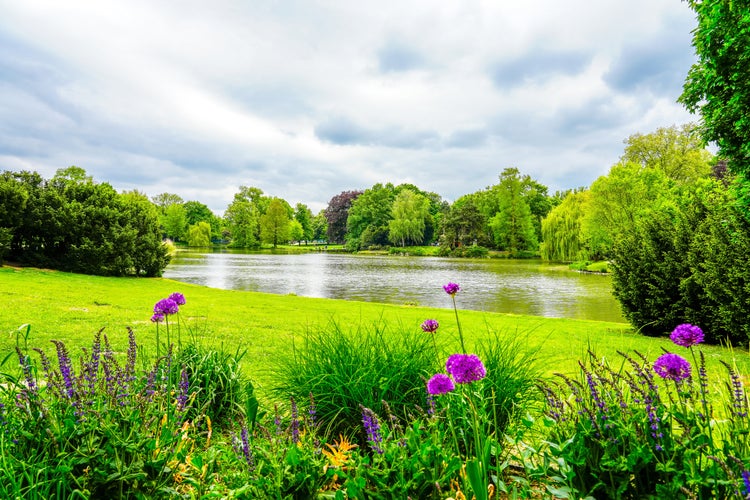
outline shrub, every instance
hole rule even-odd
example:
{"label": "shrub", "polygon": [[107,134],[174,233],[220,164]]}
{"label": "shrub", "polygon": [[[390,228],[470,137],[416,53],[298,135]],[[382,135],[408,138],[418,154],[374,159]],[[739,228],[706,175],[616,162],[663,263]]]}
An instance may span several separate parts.
{"label": "shrub", "polygon": [[[666,353],[654,361],[639,353],[632,356],[622,353],[622,362],[614,366],[590,353],[577,378],[559,375],[559,382],[545,385],[548,421],[551,430],[548,447],[540,451],[541,462],[556,465],[549,472],[562,483],[557,493],[564,492],[567,499],[588,496],[617,498],[745,498],[747,485],[743,480],[750,469],[750,420],[748,416],[748,398],[738,373],[728,365],[726,383],[717,389],[709,382],[702,351],[696,356],[692,345],[702,340],[704,336],[685,336],[685,332],[694,332],[695,326],[681,325],[671,335],[676,344],[689,349],[693,364],[678,354]],[[714,409],[714,403],[723,403],[723,408]]]}

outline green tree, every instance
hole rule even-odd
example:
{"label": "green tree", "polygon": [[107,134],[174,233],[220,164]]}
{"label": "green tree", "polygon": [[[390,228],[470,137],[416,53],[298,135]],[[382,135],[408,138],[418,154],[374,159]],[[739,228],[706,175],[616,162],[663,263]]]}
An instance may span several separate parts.
{"label": "green tree", "polygon": [[389,183],[384,186],[379,183],[366,190],[353,201],[348,213],[346,241],[347,247],[353,250],[357,250],[363,247],[374,245],[388,245],[388,225],[392,217],[392,205],[395,198],[395,190],[393,185]]}
{"label": "green tree", "polygon": [[697,26],[693,31],[692,43],[698,60],[688,72],[679,101],[692,113],[699,113],[701,117],[701,135],[705,141],[717,143],[719,156],[729,160],[729,168],[750,183],[750,116],[747,111],[750,106],[750,12],[746,2],[720,0],[687,0],[688,5],[696,14]]}
{"label": "green tree", "polygon": [[302,229],[302,233],[301,237],[297,238],[292,237],[293,240],[298,241],[304,240],[306,244],[313,239],[314,230],[313,229],[313,216],[311,210],[305,205],[301,203],[297,203],[295,207],[294,218],[300,225]]}
{"label": "green tree", "polygon": [[486,220],[477,207],[475,201],[476,195],[465,195],[454,202],[442,220],[442,240],[441,245],[450,249],[474,244],[485,245],[489,244],[485,230]]}
{"label": "green tree", "polygon": [[162,215],[166,213],[166,209],[170,206],[176,204],[183,204],[184,202],[182,198],[178,195],[173,193],[167,193],[165,192],[152,197],[151,199],[154,204],[158,207]]}
{"label": "green tree", "polygon": [[321,210],[313,219],[312,222],[313,234],[311,239],[315,241],[323,241],[327,239],[328,229],[328,222],[326,217],[325,210]]}
{"label": "green tree", "polygon": [[643,135],[639,133],[632,135],[625,141],[626,147],[620,163],[635,162],[645,168],[652,168],[660,170],[669,178],[679,182],[692,182],[709,174],[711,170],[712,154],[705,148],[694,124],[686,124],[679,127],[675,126],[658,128],[655,132]]}
{"label": "green tree", "polygon": [[587,260],[591,258],[587,239],[583,229],[583,221],[587,211],[590,200],[590,191],[570,191],[558,206],[552,209],[542,222],[542,233],[543,241],[540,248],[542,258],[546,260],[571,262],[576,261]]}
{"label": "green tree", "polygon": [[403,247],[408,243],[421,244],[424,238],[425,226],[425,219],[429,216],[428,201],[424,196],[417,194],[410,190],[402,190],[396,197],[393,203],[392,210],[392,219],[389,223],[389,237],[390,241]]}
{"label": "green tree", "polygon": [[154,277],[161,276],[170,260],[167,247],[162,242],[159,220],[159,209],[150,201],[146,195],[137,191],[131,191],[121,194],[124,219],[128,225],[134,229],[135,240],[133,244],[132,255],[133,275],[138,276]]}
{"label": "green tree", "polygon": [[289,241],[289,232],[290,220],[288,207],[288,203],[278,198],[273,198],[270,203],[266,212],[260,218],[261,234],[261,238],[264,243],[271,243],[275,249],[279,243],[283,243]]}
{"label": "green tree", "polygon": [[298,242],[298,243],[302,241],[304,237],[304,230],[302,226],[298,220],[294,219],[290,221],[289,228],[289,240],[293,242]]}
{"label": "green tree", "polygon": [[193,247],[207,247],[211,245],[211,226],[207,223],[202,221],[190,226],[188,230],[188,246]]}
{"label": "green tree", "polygon": [[497,191],[498,212],[489,220],[489,226],[492,232],[495,243],[499,249],[515,253],[519,251],[531,251],[536,252],[538,248],[538,241],[530,208],[523,195],[524,187],[518,170],[514,168],[509,168],[504,170],[500,177],[499,187]]}
{"label": "green tree", "polygon": [[165,213],[162,219],[162,224],[166,237],[173,239],[175,241],[184,241],[187,231],[188,224],[185,209],[183,204],[172,204],[166,207]]}
{"label": "green tree", "polygon": [[10,252],[14,235],[16,231],[22,223],[23,219],[22,215],[26,209],[27,203],[29,198],[29,194],[25,186],[14,177],[12,172],[4,171],[0,177],[0,263],[2,263],[5,256]]}
{"label": "green tree", "polygon": [[231,238],[229,246],[237,248],[254,248],[259,246],[260,242],[258,233],[259,223],[259,214],[256,208],[251,202],[244,199],[235,199],[229,206],[224,215]]}
{"label": "green tree", "polygon": [[199,222],[205,222],[209,224],[211,230],[210,239],[221,239],[221,226],[220,219],[211,211],[209,207],[202,203],[197,201],[188,201],[183,204],[186,220],[188,226],[196,225]]}
{"label": "green tree", "polygon": [[347,222],[350,209],[353,203],[362,193],[362,191],[354,190],[350,191],[344,191],[333,197],[324,211],[327,223],[327,240],[332,243],[345,243],[347,232]]}

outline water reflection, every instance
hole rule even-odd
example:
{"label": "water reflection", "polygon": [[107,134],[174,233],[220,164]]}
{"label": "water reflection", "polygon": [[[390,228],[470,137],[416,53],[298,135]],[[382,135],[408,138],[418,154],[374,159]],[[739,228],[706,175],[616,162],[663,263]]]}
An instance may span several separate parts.
{"label": "water reflection", "polygon": [[623,321],[618,304],[611,294],[611,279],[607,276],[575,273],[536,261],[495,259],[473,260],[424,257],[417,258],[318,253],[293,254],[239,253],[226,251],[213,253],[180,251],[163,274],[167,278],[223,289],[246,290],[282,294],[400,304],[415,304],[434,307],[451,307],[451,302],[442,290],[442,285],[450,281],[458,282],[462,287],[459,308],[554,317],[616,321]]}

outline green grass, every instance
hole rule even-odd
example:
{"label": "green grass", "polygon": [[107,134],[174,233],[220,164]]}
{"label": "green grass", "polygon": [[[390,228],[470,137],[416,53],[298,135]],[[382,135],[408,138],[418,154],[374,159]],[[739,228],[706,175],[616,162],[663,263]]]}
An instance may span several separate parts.
{"label": "green grass", "polygon": [[[13,350],[19,325],[31,324],[30,347],[40,347],[52,353],[52,339],[65,341],[72,354],[80,353],[79,347],[90,346],[93,333],[104,327],[115,348],[127,349],[127,326],[134,328],[138,342],[149,353],[155,352],[155,326],[149,321],[154,302],[178,290],[186,296],[187,304],[180,309],[183,328],[189,325],[205,345],[226,348],[232,352],[239,348],[248,350],[243,362],[245,372],[256,381],[261,391],[272,382],[274,361],[291,349],[294,342],[302,342],[305,332],[328,325],[333,320],[342,325],[368,325],[386,323],[391,331],[420,331],[420,324],[427,318],[437,319],[441,326],[437,334],[457,345],[457,330],[449,296],[445,297],[446,309],[404,306],[214,289],[158,278],[107,278],[33,269],[2,267],[0,273],[0,353],[3,357]],[[627,324],[467,311],[459,311],[467,345],[491,338],[492,333],[517,336],[533,347],[538,347],[545,369],[550,373],[557,371],[572,373],[577,369],[577,362],[589,347],[600,356],[617,359],[616,351],[636,349],[654,358],[665,349],[673,348],[670,340],[644,337],[634,333]],[[730,362],[736,354],[738,368],[743,373],[750,372],[750,358],[746,352],[739,353],[718,347],[704,347],[712,372],[724,373],[717,368],[719,358]],[[460,292],[456,299],[460,307]]]}

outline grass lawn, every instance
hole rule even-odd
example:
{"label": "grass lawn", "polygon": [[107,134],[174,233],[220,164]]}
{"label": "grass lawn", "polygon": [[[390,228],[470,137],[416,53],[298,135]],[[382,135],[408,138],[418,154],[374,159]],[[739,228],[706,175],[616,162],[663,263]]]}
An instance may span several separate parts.
{"label": "grass lawn", "polygon": [[[418,331],[422,322],[429,318],[438,320],[441,326],[437,334],[457,344],[457,328],[449,296],[445,296],[445,309],[405,306],[213,289],[166,279],[110,278],[7,266],[0,268],[0,350],[3,357],[14,349],[19,325],[31,324],[29,347],[40,347],[52,354],[52,339],[63,340],[73,354],[81,347],[88,347],[95,332],[103,327],[115,349],[126,350],[128,326],[134,329],[138,342],[149,353],[154,353],[155,325],[149,321],[154,303],[175,291],[183,292],[188,302],[181,310],[183,340],[187,326],[198,335],[202,343],[234,351],[238,348],[247,350],[244,368],[261,389],[272,382],[270,369],[279,355],[289,353],[295,341],[299,342],[307,330],[324,328],[333,320],[345,329],[355,329],[382,321],[394,335],[407,330]],[[617,359],[616,350],[638,350],[652,358],[673,347],[668,338],[655,339],[636,335],[628,324],[538,317],[471,311],[458,311],[468,345],[489,338],[488,332],[520,336],[532,347],[537,347],[547,372],[575,372],[579,360],[589,347],[600,356]],[[710,373],[724,373],[718,367],[718,360],[736,361],[740,373],[750,373],[750,356],[746,353],[706,345],[703,349],[707,356]],[[460,308],[460,292],[456,297]]]}

